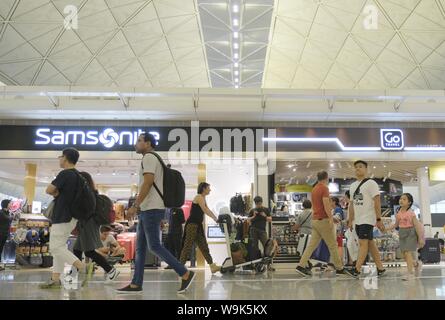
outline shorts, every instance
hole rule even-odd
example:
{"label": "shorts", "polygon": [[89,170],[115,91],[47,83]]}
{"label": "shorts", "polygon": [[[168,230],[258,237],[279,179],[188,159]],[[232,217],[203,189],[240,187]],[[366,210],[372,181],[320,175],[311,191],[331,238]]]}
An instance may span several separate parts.
{"label": "shorts", "polygon": [[355,226],[357,235],[360,240],[373,240],[373,232],[374,226],[367,224],[363,224],[361,225],[357,225]]}

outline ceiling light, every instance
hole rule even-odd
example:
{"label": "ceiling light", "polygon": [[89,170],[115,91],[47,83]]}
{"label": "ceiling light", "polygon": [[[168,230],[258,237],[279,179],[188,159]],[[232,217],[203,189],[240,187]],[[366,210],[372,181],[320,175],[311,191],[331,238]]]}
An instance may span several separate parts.
{"label": "ceiling light", "polygon": [[286,166],[289,168],[292,168],[293,166],[294,165],[290,164]]}
{"label": "ceiling light", "polygon": [[239,20],[237,19],[233,19],[233,26],[239,26]]}
{"label": "ceiling light", "polygon": [[331,163],[330,166],[332,169],[334,167],[334,163]]}
{"label": "ceiling light", "polygon": [[234,71],[234,75],[237,76],[239,75],[239,71],[235,70],[237,71]]}
{"label": "ceiling light", "polygon": [[428,170],[428,166],[425,166],[425,169]]}
{"label": "ceiling light", "polygon": [[309,161],[306,166],[306,168],[309,168],[311,165],[311,161]]}
{"label": "ceiling light", "polygon": [[236,41],[234,44],[233,42],[233,47],[234,49],[238,49],[239,47],[239,45]]}
{"label": "ceiling light", "polygon": [[235,85],[235,88],[238,89],[240,87],[237,85]]}
{"label": "ceiling light", "polygon": [[236,39],[238,39],[239,35],[239,33],[237,32],[233,32],[233,37]]}
{"label": "ceiling light", "polygon": [[116,176],[116,171],[113,171],[112,175],[115,176]]}
{"label": "ceiling light", "polygon": [[386,168],[386,166],[387,165],[383,164],[383,167]]}
{"label": "ceiling light", "polygon": [[376,166],[373,166],[373,169],[376,169]]}
{"label": "ceiling light", "polygon": [[235,83],[238,83],[239,81],[239,79],[237,78],[235,78]]}
{"label": "ceiling light", "polygon": [[295,168],[291,171],[296,172],[296,168]]}
{"label": "ceiling light", "polygon": [[238,13],[239,11],[239,6],[237,5],[233,5],[232,10],[234,13]]}
{"label": "ceiling light", "polygon": [[238,53],[234,53],[234,58],[237,59],[239,58],[239,54]]}
{"label": "ceiling light", "polygon": [[235,68],[238,68],[239,65],[238,62],[235,62],[234,65]]}

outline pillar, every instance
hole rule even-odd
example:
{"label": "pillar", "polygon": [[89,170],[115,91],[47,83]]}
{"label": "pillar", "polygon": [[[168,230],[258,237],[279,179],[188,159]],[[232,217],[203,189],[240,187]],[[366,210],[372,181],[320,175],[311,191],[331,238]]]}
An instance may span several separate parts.
{"label": "pillar", "polygon": [[32,206],[32,202],[33,202],[35,197],[36,181],[37,165],[32,163],[27,163],[25,166],[26,174],[24,180],[24,194],[26,201],[27,199],[27,204]]}
{"label": "pillar", "polygon": [[[206,182],[206,164],[204,164],[200,163],[199,165],[198,163],[198,184],[202,182]],[[197,267],[205,267],[206,262],[204,257],[198,248],[196,248],[197,252],[196,255],[196,259]],[[207,218],[206,214],[204,220],[203,225],[204,231],[206,234],[206,216]]]}
{"label": "pillar", "polygon": [[419,195],[420,217],[425,229],[425,237],[432,237],[431,229],[432,225],[431,219],[430,202],[429,185],[429,181],[428,170],[423,167],[417,169],[418,184],[419,190]]}

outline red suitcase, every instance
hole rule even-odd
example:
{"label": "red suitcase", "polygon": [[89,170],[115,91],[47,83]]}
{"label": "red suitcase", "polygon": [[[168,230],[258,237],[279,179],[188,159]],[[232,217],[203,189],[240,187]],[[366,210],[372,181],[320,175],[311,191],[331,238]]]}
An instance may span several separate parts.
{"label": "red suitcase", "polygon": [[134,260],[135,256],[136,244],[136,233],[122,233],[118,235],[117,236],[117,240],[121,246],[125,248],[126,252],[123,260],[126,261],[130,260]]}

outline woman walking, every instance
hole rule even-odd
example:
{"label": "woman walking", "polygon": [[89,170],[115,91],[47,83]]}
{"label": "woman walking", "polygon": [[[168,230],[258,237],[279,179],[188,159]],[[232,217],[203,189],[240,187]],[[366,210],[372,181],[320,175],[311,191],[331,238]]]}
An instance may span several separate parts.
{"label": "woman walking", "polygon": [[196,240],[197,245],[210,267],[212,273],[219,272],[221,268],[214,263],[209,251],[208,244],[205,235],[203,227],[204,216],[205,214],[212,218],[217,223],[217,218],[211,210],[207,206],[205,198],[211,191],[209,183],[203,182],[199,184],[197,194],[193,201],[190,216],[186,223],[183,248],[181,253],[180,262],[184,265],[190,255],[194,243]]}
{"label": "woman walking", "polygon": [[[85,221],[78,221],[77,226],[79,233],[78,237],[74,245],[73,253],[77,256],[80,261],[82,261],[82,253],[98,265],[103,268],[106,274],[106,282],[110,282],[116,280],[120,272],[110,265],[103,256],[96,252],[96,249],[103,247],[99,231],[100,227],[95,220],[93,216]],[[94,182],[90,174],[86,172],[79,172],[87,181],[90,185],[92,190],[97,194],[98,192],[96,189]],[[88,274],[87,279],[90,279],[93,269],[93,265],[92,263],[88,265]]]}

